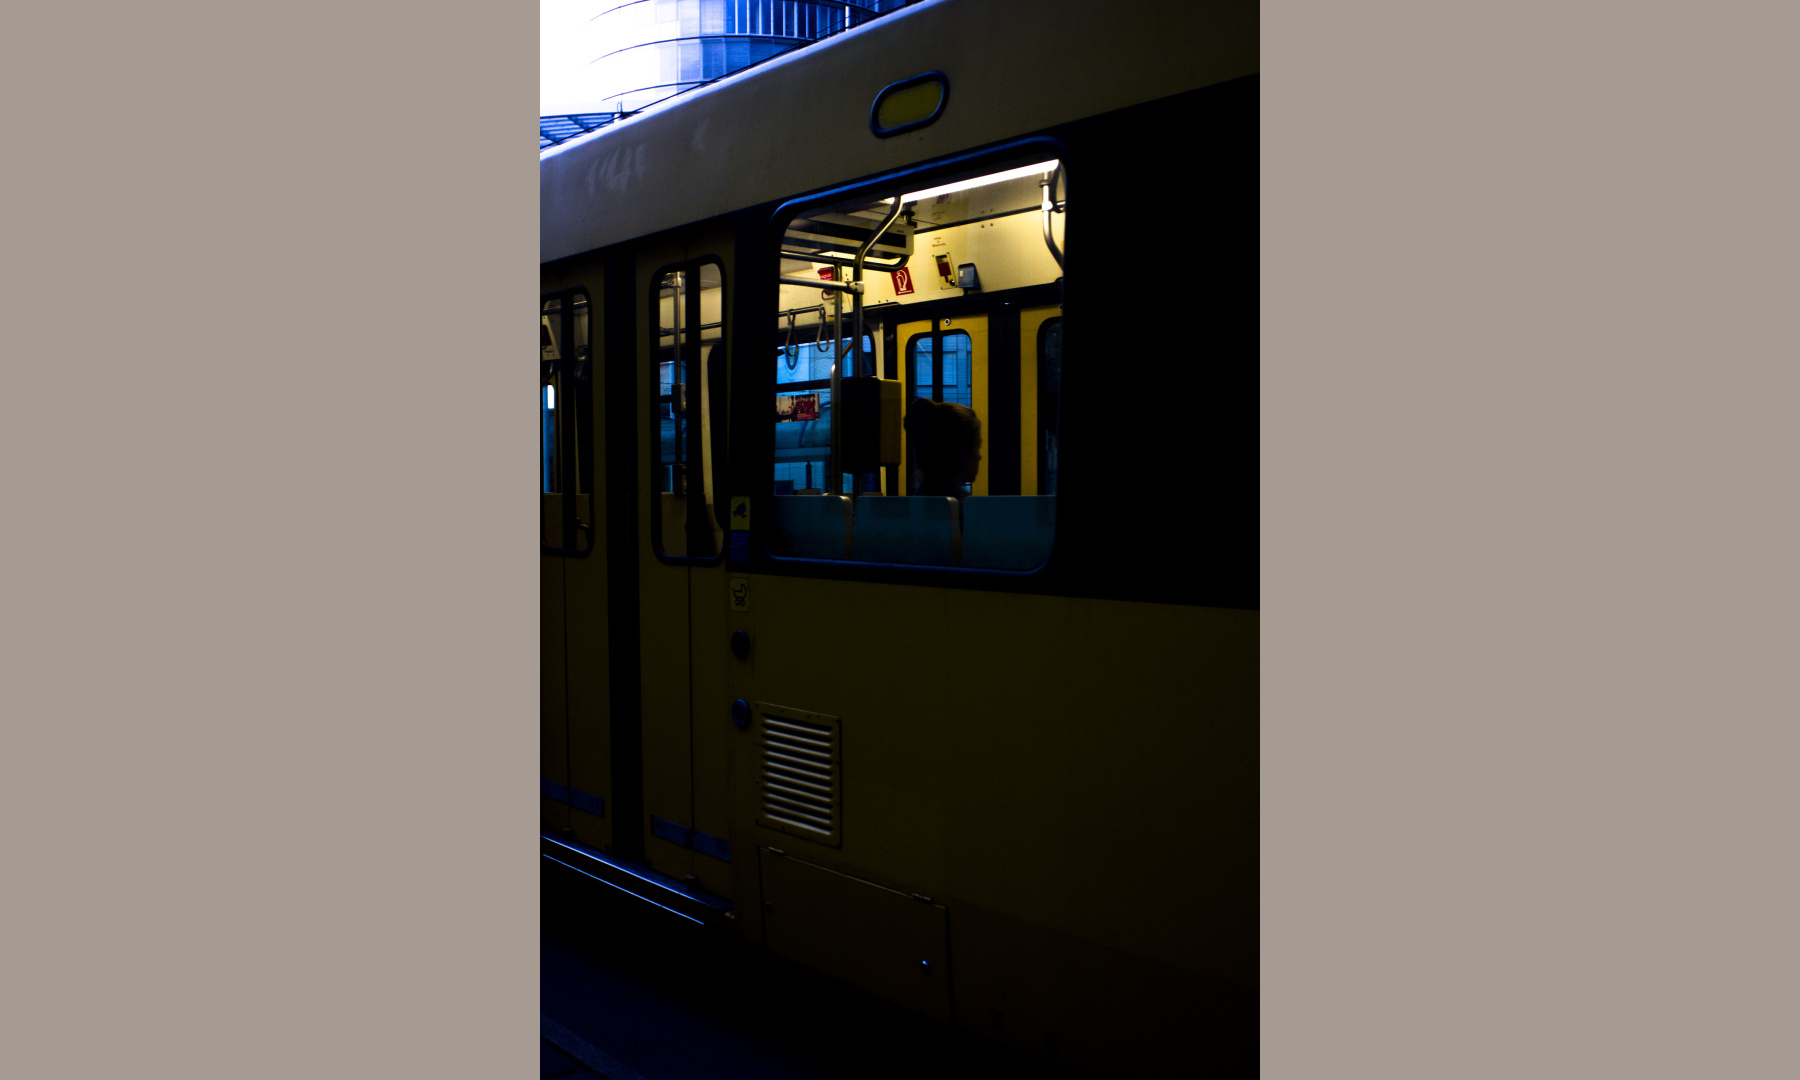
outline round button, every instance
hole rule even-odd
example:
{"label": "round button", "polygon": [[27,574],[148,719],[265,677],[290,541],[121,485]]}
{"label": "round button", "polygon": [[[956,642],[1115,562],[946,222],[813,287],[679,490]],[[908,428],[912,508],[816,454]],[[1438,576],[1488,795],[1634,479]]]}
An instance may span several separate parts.
{"label": "round button", "polygon": [[730,647],[733,654],[740,660],[746,659],[750,649],[750,640],[746,631],[740,629],[732,632],[730,640]]}
{"label": "round button", "polygon": [[738,699],[732,702],[730,710],[732,722],[740,729],[747,727],[750,716],[750,709],[748,703],[743,699]]}

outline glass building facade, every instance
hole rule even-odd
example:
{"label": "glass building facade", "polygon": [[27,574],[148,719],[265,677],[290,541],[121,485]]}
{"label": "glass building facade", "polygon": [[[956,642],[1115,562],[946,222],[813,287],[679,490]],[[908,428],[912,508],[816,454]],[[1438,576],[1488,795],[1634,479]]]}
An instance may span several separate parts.
{"label": "glass building facade", "polygon": [[604,110],[631,112],[799,45],[859,24],[876,15],[905,5],[906,0],[633,0],[604,10],[589,23],[596,57],[591,66]]}

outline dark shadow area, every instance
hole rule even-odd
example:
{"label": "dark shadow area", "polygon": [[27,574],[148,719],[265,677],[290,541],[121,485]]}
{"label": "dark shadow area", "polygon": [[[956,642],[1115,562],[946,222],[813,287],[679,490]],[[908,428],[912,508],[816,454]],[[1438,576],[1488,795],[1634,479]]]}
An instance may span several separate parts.
{"label": "dark shadow area", "polygon": [[[749,945],[727,933],[707,931],[564,868],[545,863],[542,874],[541,1013],[646,1080],[851,1080],[883,1080],[904,1078],[1072,1080],[1076,1074],[919,1015]],[[546,1045],[545,1077],[554,1063],[569,1078],[591,1076],[581,1065]]]}

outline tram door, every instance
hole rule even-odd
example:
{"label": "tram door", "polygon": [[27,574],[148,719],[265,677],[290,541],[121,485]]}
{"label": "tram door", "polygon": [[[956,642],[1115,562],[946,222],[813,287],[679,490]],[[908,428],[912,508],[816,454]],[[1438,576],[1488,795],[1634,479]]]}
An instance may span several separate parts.
{"label": "tram door", "polygon": [[725,266],[729,265],[728,237],[711,244],[645,250],[638,259],[639,301],[648,317],[639,322],[641,429],[649,446],[640,466],[640,625],[644,854],[651,868],[723,897],[733,896],[728,806],[726,680],[732,659],[723,603],[726,530],[721,522],[728,502],[723,495],[727,361]]}
{"label": "tram door", "polygon": [[564,625],[564,563],[556,552],[562,545],[564,510],[563,474],[556,406],[562,349],[566,342],[560,299],[545,295],[540,301],[540,523],[540,726],[541,824],[547,831],[568,829],[566,736],[567,732],[566,654],[562,646]]}
{"label": "tram door", "polygon": [[598,323],[587,286],[557,281],[546,282],[540,310],[540,546],[540,714],[541,798],[543,825],[596,848],[609,846],[610,745],[606,704],[608,690],[604,537],[595,516],[605,497],[601,471],[605,461],[595,441],[598,431],[592,342]]}
{"label": "tram door", "polygon": [[[971,408],[983,422],[984,435],[994,427],[989,421],[988,318],[984,313],[962,317],[899,323],[895,335],[907,403],[915,397],[960,404]],[[988,469],[984,465],[969,488],[972,496],[986,496],[989,492]],[[900,476],[904,485],[913,465],[906,459],[907,449],[903,446]],[[993,457],[984,442],[984,456]],[[889,494],[908,494],[905,490]]]}

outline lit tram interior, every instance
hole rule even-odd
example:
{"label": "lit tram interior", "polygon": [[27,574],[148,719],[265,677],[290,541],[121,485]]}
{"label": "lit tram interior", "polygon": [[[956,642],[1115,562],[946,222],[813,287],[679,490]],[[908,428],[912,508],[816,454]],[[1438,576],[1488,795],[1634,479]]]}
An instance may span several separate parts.
{"label": "lit tram interior", "polygon": [[[918,190],[802,209],[786,226],[778,251],[781,284],[775,319],[775,424],[771,553],[788,557],[1028,571],[1046,562],[1054,529],[1061,350],[1061,266],[1066,200],[1060,161],[1038,161]],[[989,364],[989,319],[1004,306],[1017,307],[1020,327],[1017,368],[1002,372]],[[1001,397],[1017,402],[1018,431],[1002,431],[989,424],[990,403]],[[962,440],[942,453],[928,441]],[[980,461],[1006,462],[1003,476]]]}

